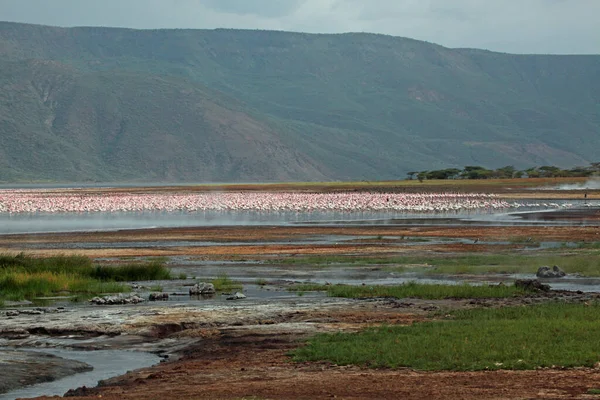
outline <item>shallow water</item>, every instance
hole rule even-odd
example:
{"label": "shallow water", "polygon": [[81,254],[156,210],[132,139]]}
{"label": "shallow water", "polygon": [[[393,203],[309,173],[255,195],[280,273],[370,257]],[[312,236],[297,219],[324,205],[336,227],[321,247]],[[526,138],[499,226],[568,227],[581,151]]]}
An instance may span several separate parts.
{"label": "shallow water", "polygon": [[160,362],[160,358],[153,354],[140,352],[113,350],[85,351],[79,351],[60,349],[28,349],[22,350],[42,352],[69,359],[85,362],[93,367],[92,371],[77,374],[54,381],[37,384],[3,394],[0,394],[0,400],[13,400],[17,398],[27,398],[45,395],[50,396],[56,395],[61,396],[69,390],[84,386],[93,387],[97,385],[98,381],[124,374],[128,371],[151,366]]}
{"label": "shallow water", "polygon": [[[529,207],[520,207],[519,212],[507,210],[479,210],[438,213],[357,212],[309,212],[305,213],[287,212],[134,212],[94,213],[48,213],[14,214],[0,213],[0,234],[83,231],[95,231],[129,229],[205,226],[272,225],[304,224],[333,225],[362,225],[366,224],[381,225],[467,225],[478,224],[482,225],[549,224],[555,225],[572,224],[580,225],[587,223],[580,221],[547,221],[536,218],[524,219],[525,213],[535,211],[546,211],[551,212],[556,209],[542,203]],[[584,202],[571,202],[570,207],[582,206]]]}

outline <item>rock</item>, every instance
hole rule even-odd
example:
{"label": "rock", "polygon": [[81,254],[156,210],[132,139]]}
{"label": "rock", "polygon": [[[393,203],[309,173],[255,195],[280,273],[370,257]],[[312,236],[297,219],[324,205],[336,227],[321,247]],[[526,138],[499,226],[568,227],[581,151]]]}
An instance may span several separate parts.
{"label": "rock", "polygon": [[155,292],[157,293],[151,293],[149,296],[149,300],[152,301],[161,301],[168,300],[169,298],[169,294],[167,293]]}
{"label": "rock", "polygon": [[44,311],[41,309],[25,309],[18,311],[21,313],[19,314],[35,315],[39,315],[44,314]]}
{"label": "rock", "polygon": [[29,337],[30,333],[26,330],[21,328],[11,328],[13,329],[1,330],[0,331],[0,337],[11,340],[25,339]]}
{"label": "rock", "polygon": [[566,274],[561,268],[555,265],[551,268],[547,266],[543,266],[539,268],[536,274],[537,278],[560,278],[565,276]]}
{"label": "rock", "polygon": [[236,293],[229,297],[227,297],[227,300],[236,300],[245,299],[247,296],[240,292],[236,292]]}
{"label": "rock", "polygon": [[98,305],[113,305],[132,304],[136,304],[144,301],[144,299],[140,297],[134,293],[135,294],[125,295],[121,294],[114,296],[95,297],[90,300],[90,303]]}
{"label": "rock", "polygon": [[84,386],[74,389],[70,389],[65,393],[63,397],[83,397],[90,396],[93,392],[93,390]]}
{"label": "rock", "polygon": [[542,284],[539,280],[535,279],[521,279],[514,282],[515,287],[523,289],[529,291],[542,291],[546,292],[550,290],[550,286],[546,284]]}
{"label": "rock", "polygon": [[196,284],[189,289],[189,294],[192,295],[212,295],[216,293],[216,290],[213,284],[201,282]]}
{"label": "rock", "polygon": [[21,313],[17,310],[9,310],[5,313],[7,317],[12,317],[17,316]]}

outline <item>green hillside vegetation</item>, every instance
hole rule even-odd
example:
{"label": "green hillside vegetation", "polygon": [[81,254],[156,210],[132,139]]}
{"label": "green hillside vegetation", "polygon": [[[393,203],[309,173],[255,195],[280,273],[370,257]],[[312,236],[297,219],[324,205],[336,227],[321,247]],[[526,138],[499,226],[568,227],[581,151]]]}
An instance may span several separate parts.
{"label": "green hillside vegetation", "polygon": [[600,163],[596,162],[588,166],[581,166],[564,169],[554,166],[545,166],[533,167],[523,170],[518,170],[512,166],[501,167],[493,170],[480,166],[465,166],[462,170],[457,168],[448,168],[439,170],[425,171],[411,171],[407,173],[408,179],[411,180],[416,178],[420,181],[427,179],[500,179],[522,178],[524,177],[533,178],[577,177],[593,177],[600,176]]}
{"label": "green hillside vegetation", "polygon": [[0,22],[0,181],[34,180],[247,181],[362,179],[399,179],[411,171],[428,171],[474,165],[529,167],[533,165],[553,165],[563,168],[597,161],[596,149],[600,147],[600,56],[510,55],[477,50],[451,49],[410,39],[370,34],[321,35],[262,31],[222,30],[141,30],[98,28],[60,28]]}

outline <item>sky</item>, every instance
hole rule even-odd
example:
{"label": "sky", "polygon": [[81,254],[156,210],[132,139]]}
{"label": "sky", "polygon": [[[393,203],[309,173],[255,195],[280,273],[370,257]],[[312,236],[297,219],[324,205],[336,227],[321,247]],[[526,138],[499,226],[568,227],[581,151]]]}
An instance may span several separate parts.
{"label": "sky", "polygon": [[600,54],[600,0],[0,0],[0,20],[60,26],[103,26],[145,29],[168,28],[234,28],[279,30],[318,33],[368,32],[415,38],[451,47],[467,47],[514,53],[573,54]]}

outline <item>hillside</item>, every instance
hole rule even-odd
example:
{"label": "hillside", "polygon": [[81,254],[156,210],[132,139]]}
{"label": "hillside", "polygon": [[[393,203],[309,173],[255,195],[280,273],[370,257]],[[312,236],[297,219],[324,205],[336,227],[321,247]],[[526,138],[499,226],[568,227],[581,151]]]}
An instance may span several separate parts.
{"label": "hillside", "polygon": [[548,164],[566,167],[596,161],[600,140],[600,56],[522,56],[467,49],[451,49],[410,39],[368,34],[320,35],[279,32],[224,30],[140,30],[97,28],[60,28],[0,22],[0,181],[35,180],[249,181],[404,178],[406,171],[442,168],[477,164],[493,167],[512,164],[519,168]]}

